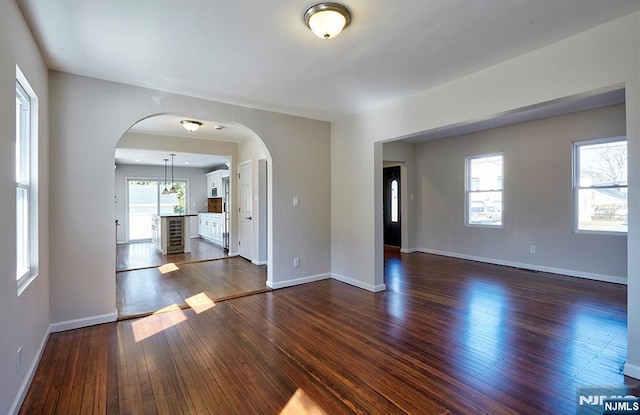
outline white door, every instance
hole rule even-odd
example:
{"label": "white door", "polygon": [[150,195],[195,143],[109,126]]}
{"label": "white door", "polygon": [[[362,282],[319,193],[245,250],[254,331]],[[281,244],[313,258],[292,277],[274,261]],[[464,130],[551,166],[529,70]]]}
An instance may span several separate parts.
{"label": "white door", "polygon": [[239,165],[239,218],[239,255],[247,259],[253,261],[253,226],[252,222],[253,216],[253,209],[252,202],[253,198],[252,175],[252,162],[244,162]]}

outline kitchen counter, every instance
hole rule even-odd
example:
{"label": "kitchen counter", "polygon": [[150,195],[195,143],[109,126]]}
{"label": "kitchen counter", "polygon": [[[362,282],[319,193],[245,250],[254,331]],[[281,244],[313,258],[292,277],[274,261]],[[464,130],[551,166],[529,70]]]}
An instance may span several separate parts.
{"label": "kitchen counter", "polygon": [[156,216],[163,217],[195,217],[199,215],[196,213],[194,214],[164,214],[158,215]]}
{"label": "kitchen counter", "polygon": [[153,215],[152,220],[152,240],[156,247],[163,255],[179,253],[187,253],[191,251],[191,246],[189,234],[190,222],[187,218],[198,215]]}

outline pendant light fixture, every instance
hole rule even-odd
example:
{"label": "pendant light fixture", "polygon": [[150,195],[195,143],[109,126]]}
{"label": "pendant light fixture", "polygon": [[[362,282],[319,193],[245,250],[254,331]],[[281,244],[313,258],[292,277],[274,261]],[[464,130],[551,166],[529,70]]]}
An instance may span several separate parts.
{"label": "pendant light fixture", "polygon": [[321,38],[330,39],[338,36],[345,27],[348,26],[351,20],[351,12],[344,6],[337,3],[324,2],[315,5],[311,7],[305,12],[304,17],[305,22],[315,35]]}
{"label": "pendant light fixture", "polygon": [[167,165],[168,159],[166,158],[162,160],[164,160],[164,189],[162,192],[163,195],[165,195],[169,194],[169,190],[167,188]]}
{"label": "pendant light fixture", "polygon": [[171,158],[172,165],[171,166],[171,171],[172,185],[170,191],[169,189],[169,193],[173,193],[173,194],[177,193],[177,190],[175,189],[174,182],[174,160],[175,154],[170,154]]}

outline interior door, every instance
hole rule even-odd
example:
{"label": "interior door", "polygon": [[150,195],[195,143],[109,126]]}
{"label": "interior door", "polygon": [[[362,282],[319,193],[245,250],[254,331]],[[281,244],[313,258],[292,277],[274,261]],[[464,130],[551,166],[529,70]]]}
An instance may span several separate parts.
{"label": "interior door", "polygon": [[383,207],[384,221],[384,244],[387,245],[401,247],[401,205],[400,190],[401,186],[400,175],[400,166],[383,168],[383,181],[384,185],[383,196],[384,209]]}
{"label": "interior door", "polygon": [[253,197],[253,184],[252,182],[253,166],[252,162],[246,162],[239,165],[239,215],[239,255],[249,260],[253,261]]}

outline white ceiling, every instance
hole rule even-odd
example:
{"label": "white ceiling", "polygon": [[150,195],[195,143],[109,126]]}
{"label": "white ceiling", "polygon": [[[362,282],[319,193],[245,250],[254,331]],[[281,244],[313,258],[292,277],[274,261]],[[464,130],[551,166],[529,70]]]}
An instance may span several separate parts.
{"label": "white ceiling", "polygon": [[[195,120],[202,122],[202,126],[194,132],[189,132],[181,125],[180,121],[185,119],[194,120],[193,118],[174,115],[158,115],[141,120],[129,129],[129,133],[160,135],[179,138],[180,137],[237,143],[252,137],[249,129],[243,126],[234,124],[214,122],[200,119]],[[116,164],[145,165],[159,166],[164,165],[163,159],[168,157],[169,152],[176,154],[174,165],[179,167],[202,168],[210,169],[225,163],[230,160],[229,156],[187,153],[172,151],[161,151],[124,148],[116,148],[115,157]],[[221,131],[215,127],[222,127]]]}
{"label": "white ceiling", "polygon": [[[160,115],[147,118],[140,121],[130,128],[128,132],[134,133],[163,135],[175,137],[181,137],[238,143],[246,139],[251,137],[249,129],[243,126],[233,124],[216,122],[193,118],[185,116],[167,115]],[[186,131],[180,122],[185,119],[198,121],[202,122],[202,126],[197,130],[193,132]],[[215,129],[220,126],[222,130]]]}
{"label": "white ceiling", "polygon": [[[168,151],[132,149],[116,148],[115,155],[116,165],[130,165],[153,166],[164,166],[164,159],[167,158],[169,168],[171,165],[171,158]],[[218,166],[230,161],[230,157],[205,154],[198,154],[179,152],[172,152],[175,154],[174,161],[174,167],[203,168],[207,169]]]}
{"label": "white ceiling", "polygon": [[325,120],[332,120],[369,109],[446,82],[565,38],[639,9],[639,0],[343,0],[344,4],[352,10],[352,24],[336,39],[326,40],[316,38],[304,24],[302,14],[315,2],[295,0],[56,0],[17,0],[30,23],[50,68],[61,71],[198,97]]}

